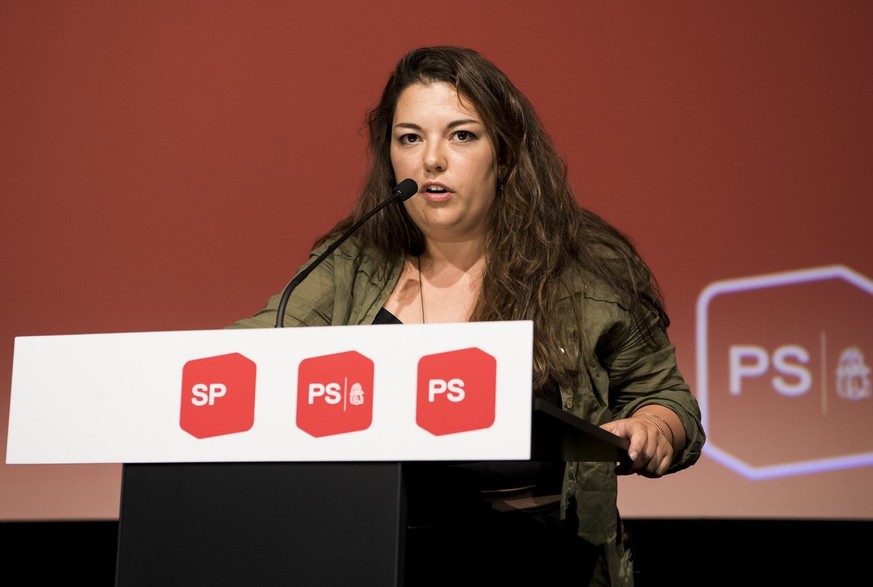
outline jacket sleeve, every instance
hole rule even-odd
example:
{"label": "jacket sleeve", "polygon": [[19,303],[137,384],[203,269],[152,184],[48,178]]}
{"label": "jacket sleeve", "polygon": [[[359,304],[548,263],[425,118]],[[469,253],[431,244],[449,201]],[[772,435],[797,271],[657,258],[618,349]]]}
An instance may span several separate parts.
{"label": "jacket sleeve", "polygon": [[[603,332],[597,344],[599,362],[608,373],[610,406],[615,418],[627,418],[646,404],[657,404],[665,406],[677,414],[685,430],[686,446],[675,458],[668,474],[678,471],[693,465],[699,458],[705,439],[699,405],[678,367],[674,347],[671,343],[667,331],[662,327],[656,325],[648,338],[635,328],[626,312],[615,306],[619,314],[608,330]],[[657,319],[652,315],[653,325]]]}

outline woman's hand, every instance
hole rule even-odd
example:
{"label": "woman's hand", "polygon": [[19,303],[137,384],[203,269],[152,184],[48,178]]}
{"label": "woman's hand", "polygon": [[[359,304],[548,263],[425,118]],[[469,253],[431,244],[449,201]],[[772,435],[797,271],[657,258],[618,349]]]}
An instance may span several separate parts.
{"label": "woman's hand", "polygon": [[629,462],[623,463],[616,469],[619,474],[638,474],[645,477],[656,478],[665,474],[672,463],[675,453],[685,445],[685,434],[681,422],[673,411],[663,406],[650,404],[642,407],[629,418],[617,420],[603,424],[601,428],[613,434],[625,438],[629,441],[628,452]]}

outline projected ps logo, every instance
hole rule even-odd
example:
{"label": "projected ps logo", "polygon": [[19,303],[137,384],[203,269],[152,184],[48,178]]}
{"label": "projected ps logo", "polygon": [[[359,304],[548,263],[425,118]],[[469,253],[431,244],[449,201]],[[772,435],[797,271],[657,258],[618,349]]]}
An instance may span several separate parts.
{"label": "projected ps logo", "polygon": [[297,427],[315,437],[319,437],[365,430],[372,424],[374,365],[370,359],[354,351],[305,359],[300,364],[298,370],[297,413]]}
{"label": "projected ps logo", "polygon": [[419,360],[416,402],[416,421],[419,426],[435,435],[442,435],[487,428],[494,424],[496,395],[496,359],[477,348],[459,350],[426,356]]}
{"label": "projected ps logo", "polygon": [[873,434],[869,425],[873,412],[871,362],[873,358],[873,281],[843,266],[833,266],[713,283],[702,292],[697,304],[697,389],[708,437],[704,451],[711,457],[748,478],[766,478],[853,467],[873,465]]}
{"label": "projected ps logo", "polygon": [[198,439],[247,431],[252,427],[254,418],[256,367],[255,363],[238,353],[224,355],[188,361],[183,367],[180,418],[181,428]]}

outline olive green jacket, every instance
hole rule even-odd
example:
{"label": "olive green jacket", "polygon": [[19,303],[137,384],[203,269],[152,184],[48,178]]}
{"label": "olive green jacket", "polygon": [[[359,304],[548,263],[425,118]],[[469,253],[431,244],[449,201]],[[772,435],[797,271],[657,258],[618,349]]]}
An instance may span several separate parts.
{"label": "olive green jacket", "polygon": [[[658,331],[655,343],[646,343],[631,326],[631,317],[612,290],[578,270],[561,276],[567,292],[558,315],[566,318],[563,330],[565,339],[555,342],[563,348],[576,348],[581,335],[584,349],[590,349],[580,357],[579,374],[570,384],[562,385],[560,391],[563,410],[597,425],[628,416],[645,404],[658,403],[676,411],[685,429],[688,444],[675,457],[670,473],[691,466],[699,458],[705,438],[698,404],[678,369],[673,348],[665,331]],[[403,260],[388,261],[377,255],[367,254],[352,238],[336,249],[295,288],[286,305],[284,325],[292,326],[370,325],[398,281]],[[633,585],[631,556],[620,540],[623,532],[617,510],[617,477],[613,463],[572,462],[567,464],[562,493],[562,517],[575,504],[579,526],[578,535],[592,544],[604,546],[598,577],[592,585]],[[235,322],[230,328],[274,327],[280,296],[275,294],[253,317]],[[326,248],[322,247],[311,252],[310,262]]]}

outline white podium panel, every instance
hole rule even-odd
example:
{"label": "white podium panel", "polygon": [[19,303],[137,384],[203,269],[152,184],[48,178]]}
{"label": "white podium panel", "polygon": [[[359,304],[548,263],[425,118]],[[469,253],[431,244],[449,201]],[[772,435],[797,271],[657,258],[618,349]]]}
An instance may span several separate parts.
{"label": "white podium panel", "polygon": [[[528,460],[531,452],[531,379],[533,327],[530,321],[505,322],[121,333],[16,337],[14,350],[9,428],[6,460],[7,464],[280,461]],[[241,362],[247,368],[225,378],[221,365],[230,356],[235,369]]]}

